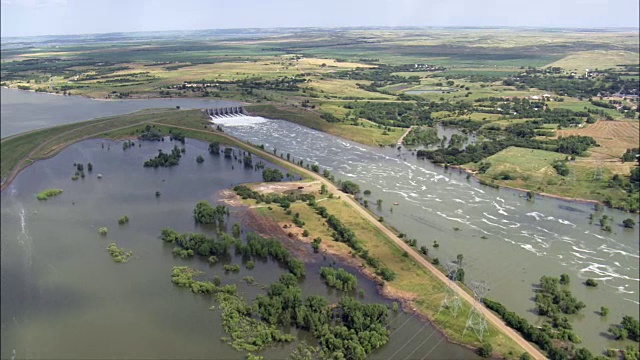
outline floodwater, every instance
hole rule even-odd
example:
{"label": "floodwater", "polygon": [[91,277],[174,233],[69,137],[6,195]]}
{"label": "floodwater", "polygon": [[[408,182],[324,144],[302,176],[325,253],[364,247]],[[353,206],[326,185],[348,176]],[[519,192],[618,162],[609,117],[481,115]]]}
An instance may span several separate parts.
{"label": "floodwater", "polygon": [[[418,246],[429,246],[430,255],[443,261],[456,259],[456,254],[463,254],[466,282],[485,281],[490,287],[487,297],[501,302],[508,308],[538,324],[542,321],[535,313],[532,288],[542,275],[558,276],[563,273],[571,275],[570,291],[588,306],[578,315],[570,317],[576,332],[583,340],[582,345],[597,353],[607,348],[622,346],[605,336],[609,325],[620,322],[623,314],[637,316],[639,301],[639,226],[632,230],[620,226],[625,218],[639,220],[637,215],[606,209],[602,213],[614,218],[613,233],[604,232],[595,224],[589,225],[588,215],[594,212],[593,205],[537,196],[534,204],[525,200],[521,192],[482,186],[457,169],[446,169],[416,158],[406,149],[367,147],[285,121],[257,118],[255,124],[249,124],[251,117],[215,119],[227,133],[256,144],[264,144],[266,149],[276,149],[306,163],[316,163],[332,172],[337,179],[350,180],[360,184],[362,190],[371,189],[370,204],[381,198],[384,205],[379,209],[372,208],[390,224],[418,241]],[[590,289],[583,284],[588,277],[599,280],[600,286]],[[597,314],[601,306],[610,307],[609,317],[603,318]],[[441,245],[437,250],[431,246],[435,240]]]}
{"label": "floodwater", "polygon": [[0,133],[2,138],[28,131],[57,125],[84,121],[96,118],[124,114],[149,108],[174,108],[179,105],[182,109],[200,108],[199,109],[237,105],[235,102],[221,100],[187,99],[156,99],[134,100],[96,100],[75,96],[64,96],[3,88],[0,91],[2,105],[0,111]]}
{"label": "floodwater", "polygon": [[[236,351],[219,339],[224,336],[218,311],[208,310],[214,303],[212,296],[198,295],[172,285],[170,278],[172,266],[189,266],[205,271],[207,279],[219,275],[223,284],[234,283],[248,300],[265,291],[241,281],[244,276],[253,276],[261,285],[273,282],[286,271],[276,263],[257,261],[255,270],[241,269],[238,274],[224,274],[224,263],[240,263],[241,259],[234,256],[210,267],[203,258],[181,259],[171,255],[172,245],[163,243],[158,237],[162,228],[171,227],[180,232],[202,231],[211,234],[216,230],[194,225],[192,211],[196,202],[203,199],[218,205],[219,191],[240,183],[261,181],[261,172],[246,169],[235,161],[208,154],[206,143],[187,139],[186,152],[177,167],[152,169],[141,166],[145,160],[156,155],[159,148],[169,152],[173,142],[143,142],[124,152],[121,143],[99,140],[88,140],[70,146],[51,159],[40,161],[24,170],[1,195],[1,335],[3,359],[97,359],[116,358],[139,359],[243,359],[246,353]],[[373,359],[475,359],[475,355],[467,349],[450,343],[430,324],[408,314],[390,312],[390,324],[391,342],[372,355]],[[336,302],[339,294],[323,285],[319,276],[319,266],[328,266],[335,259],[313,255],[302,286],[304,295],[321,294]],[[105,248],[111,241],[135,254],[127,264],[114,263]],[[364,301],[390,303],[378,295],[374,283],[359,275],[358,287],[365,291]],[[294,348],[294,343],[268,349],[261,354],[268,358],[286,358]],[[86,164],[92,161],[94,168],[85,179],[71,180],[76,162]],[[62,194],[47,201],[37,201],[34,194],[46,188],[64,189]],[[233,208],[227,226],[243,218],[243,209]],[[117,219],[126,214],[131,221],[122,227],[117,224]],[[312,340],[307,333],[291,331],[301,340]],[[98,235],[98,227],[109,227],[106,239]],[[201,154],[206,158],[202,164],[197,164],[195,158]],[[242,231],[251,231],[251,224],[245,223]]]}

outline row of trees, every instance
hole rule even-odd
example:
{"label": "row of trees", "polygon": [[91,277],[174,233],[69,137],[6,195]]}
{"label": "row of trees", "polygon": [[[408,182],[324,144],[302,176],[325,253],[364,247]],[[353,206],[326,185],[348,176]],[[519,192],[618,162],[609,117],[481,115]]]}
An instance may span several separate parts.
{"label": "row of trees", "polygon": [[545,328],[539,328],[529,323],[525,318],[521,317],[514,312],[508,310],[500,303],[484,297],[483,302],[487,308],[497,313],[504,320],[507,325],[521,333],[525,339],[534,343],[544,351],[546,351],[548,356],[551,360],[566,360],[571,358],[578,359],[593,359],[593,355],[588,350],[583,348],[573,351],[554,344],[553,339],[548,333]]}
{"label": "row of trees", "polygon": [[281,195],[276,193],[263,194],[253,190],[244,185],[238,185],[233,189],[236,193],[239,196],[243,199],[254,199],[258,204],[263,203],[269,204],[274,203],[280,204],[280,206],[286,209],[290,207],[290,204],[297,201],[301,201],[305,202],[315,198],[314,194],[302,193],[294,193]]}

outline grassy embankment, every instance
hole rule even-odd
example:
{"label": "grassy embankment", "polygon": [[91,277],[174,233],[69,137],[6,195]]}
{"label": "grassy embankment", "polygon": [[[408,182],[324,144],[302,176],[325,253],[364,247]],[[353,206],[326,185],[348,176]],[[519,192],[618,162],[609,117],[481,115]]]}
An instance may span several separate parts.
{"label": "grassy embankment", "polygon": [[[406,305],[423,317],[430,319],[452,341],[469,346],[476,347],[480,345],[473,331],[467,331],[463,336],[469,310],[471,305],[463,300],[462,308],[456,318],[451,313],[445,310],[438,312],[446,291],[445,285],[430,272],[404,253],[396,244],[377,228],[355,212],[345,201],[337,198],[346,194],[333,197],[319,196],[319,204],[327,208],[329,214],[335,215],[348,227],[353,230],[358,238],[371,255],[379,259],[384,265],[396,273],[396,279],[385,284],[383,288],[385,295],[403,300]],[[333,231],[327,227],[325,220],[306,204],[298,202],[291,205],[292,214],[299,213],[300,218],[305,222],[304,228],[310,232],[308,237],[301,237],[302,229],[294,226],[290,215],[286,215],[285,211],[276,205],[271,205],[271,210],[263,205],[254,209],[258,215],[282,225],[287,224],[291,227],[283,230],[298,236],[302,241],[310,242],[317,237],[323,238],[320,249],[339,256],[362,267],[365,272],[371,276],[374,272],[359,258],[351,256],[351,249],[345,244],[334,241],[331,235]],[[491,343],[495,352],[506,358],[517,358],[523,351],[515,342],[489,323],[489,331],[484,340]],[[255,205],[255,200],[242,200],[248,205]]]}

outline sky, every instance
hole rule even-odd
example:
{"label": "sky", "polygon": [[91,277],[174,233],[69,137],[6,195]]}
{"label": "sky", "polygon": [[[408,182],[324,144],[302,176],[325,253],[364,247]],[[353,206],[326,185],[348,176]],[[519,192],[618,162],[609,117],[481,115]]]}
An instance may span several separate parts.
{"label": "sky", "polygon": [[146,31],[221,29],[238,28],[390,26],[504,26],[590,28],[639,27],[639,0],[384,0],[200,0],[0,0],[0,37]]}

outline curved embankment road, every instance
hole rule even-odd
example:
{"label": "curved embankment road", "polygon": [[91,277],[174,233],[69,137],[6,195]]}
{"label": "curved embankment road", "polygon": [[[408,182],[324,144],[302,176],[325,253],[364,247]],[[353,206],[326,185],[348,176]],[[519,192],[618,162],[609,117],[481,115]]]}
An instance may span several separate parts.
{"label": "curved embankment road", "polygon": [[[344,196],[343,199],[356,211],[386,235],[399,247],[404,250],[416,261],[431,272],[441,281],[446,284],[449,284],[448,278],[433,265],[397,236],[389,229],[383,225],[368,212],[363,208],[350,196]],[[499,317],[482,305],[480,309],[487,319],[504,333],[511,338],[534,358],[542,360],[547,359],[545,355],[514,330],[506,325]],[[337,187],[322,176],[309,170],[287,162],[287,164],[293,165],[301,172],[317,180],[326,185],[328,190],[335,193],[342,193]],[[255,154],[279,164],[283,160],[274,155],[256,148],[255,149]],[[475,303],[473,297],[462,289],[457,284],[453,284],[453,290],[457,292],[461,297],[471,304]],[[155,123],[155,124],[211,134],[209,131],[201,130],[185,127],[163,124],[164,123]],[[242,141],[224,133],[216,132],[216,135],[226,138],[234,142]]]}

